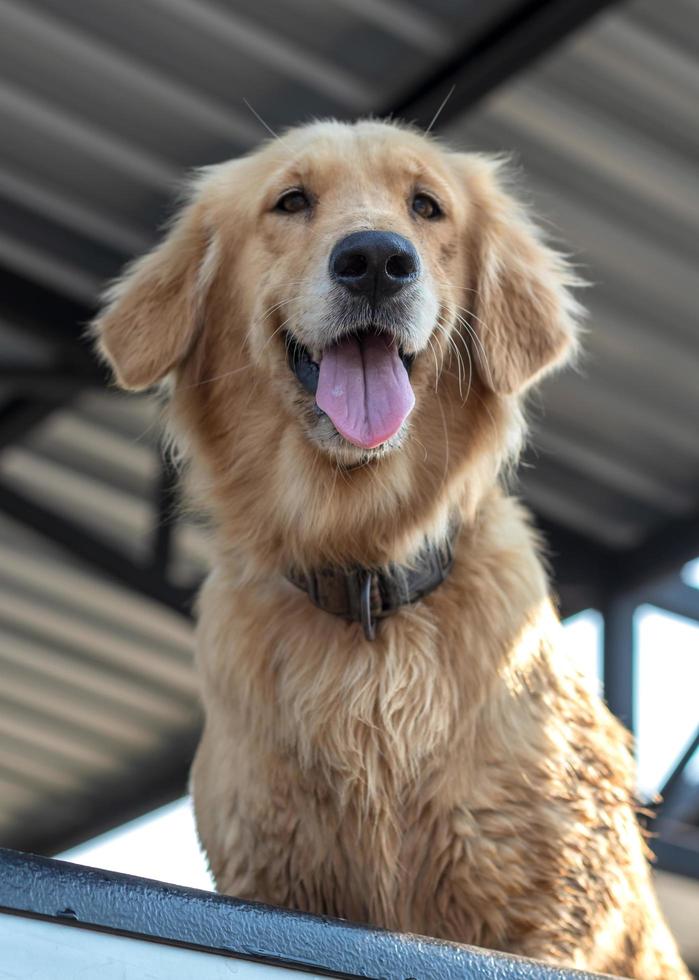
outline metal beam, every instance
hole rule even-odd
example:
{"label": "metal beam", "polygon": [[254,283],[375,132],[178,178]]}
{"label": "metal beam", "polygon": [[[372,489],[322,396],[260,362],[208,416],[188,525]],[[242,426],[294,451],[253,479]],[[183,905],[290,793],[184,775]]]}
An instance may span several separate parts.
{"label": "metal beam", "polygon": [[699,555],[699,509],[691,514],[665,523],[646,538],[644,542],[626,554],[624,558],[625,572],[618,584],[619,589],[627,591],[644,585],[672,573],[678,572],[683,565]]}
{"label": "metal beam", "polygon": [[699,726],[697,726],[695,733],[670,774],[660,792],[661,799],[662,801],[658,810],[662,813],[664,809],[672,804],[673,796],[683,779],[686,768],[699,749]]}
{"label": "metal beam", "polygon": [[53,403],[53,408],[57,408],[69,398],[87,387],[104,387],[104,379],[99,376],[97,369],[92,373],[65,369],[59,366],[53,367],[35,367],[23,363],[16,365],[0,365],[0,384],[29,397],[36,403],[46,408],[46,402]]}
{"label": "metal beam", "polygon": [[635,548],[624,550],[610,548],[536,514],[535,524],[541,530],[545,544],[544,552],[552,568],[554,585],[560,597],[562,615],[569,616],[588,607],[600,608],[613,600],[626,599],[637,605],[648,602],[676,615],[699,621],[699,592],[682,581],[679,574],[683,564],[699,556],[699,513],[666,524],[645,542]]}
{"label": "metal beam", "polygon": [[0,510],[16,521],[47,538],[102,574],[156,602],[162,603],[186,618],[191,618],[192,591],[173,586],[151,569],[134,564],[129,558],[106,543],[96,538],[85,528],[65,516],[21,495],[10,486],[0,482]]}
{"label": "metal beam", "polygon": [[[668,839],[662,836],[651,836],[648,842],[656,858],[655,866],[661,870],[691,878],[699,881],[699,833],[695,833],[694,845],[683,842]],[[656,832],[661,828],[660,824],[655,828]]]}
{"label": "metal beam", "polygon": [[602,610],[604,621],[604,652],[603,671],[604,697],[611,711],[633,732],[635,727],[634,708],[634,614],[636,602],[623,598],[615,598],[604,604]]}
{"label": "metal beam", "polygon": [[96,311],[91,305],[75,301],[54,290],[41,285],[4,267],[0,267],[0,317],[10,325],[46,341],[48,350],[60,352],[64,365],[69,361],[71,367],[82,366],[88,371],[95,371],[95,364],[90,345],[84,339],[85,327]]}
{"label": "metal beam", "polygon": [[10,445],[21,440],[37,425],[41,424],[60,404],[50,398],[37,402],[20,397],[10,399],[0,412],[0,451]]}
{"label": "metal beam", "polygon": [[638,595],[642,597],[642,601],[658,607],[672,614],[699,622],[699,590],[688,585],[681,579],[679,575],[675,575],[638,589]]}
{"label": "metal beam", "polygon": [[422,128],[429,127],[441,100],[453,89],[453,93],[440,114],[439,123],[441,127],[473,107],[480,99],[532,63],[601,11],[613,5],[616,0],[528,0],[513,9],[506,4],[504,15],[479,36],[470,39],[458,53],[417,85],[400,100],[386,108],[385,115],[394,115],[413,121]]}
{"label": "metal beam", "polygon": [[577,532],[562,526],[539,515],[535,515],[535,524],[542,533],[544,545],[544,556],[551,569],[554,589],[558,596],[560,612],[563,619],[587,608],[601,608],[607,600],[611,591],[620,556],[619,552],[594,542]]}
{"label": "metal beam", "polygon": [[0,268],[0,319],[19,332],[27,333],[43,342],[52,367],[3,364],[0,370],[0,381],[18,392],[0,413],[0,450],[23,438],[54,411],[60,408],[85,386],[106,384],[106,374],[96,363],[91,346],[85,339],[85,326],[95,311],[88,306],[75,302],[56,292],[39,285],[5,268]]}

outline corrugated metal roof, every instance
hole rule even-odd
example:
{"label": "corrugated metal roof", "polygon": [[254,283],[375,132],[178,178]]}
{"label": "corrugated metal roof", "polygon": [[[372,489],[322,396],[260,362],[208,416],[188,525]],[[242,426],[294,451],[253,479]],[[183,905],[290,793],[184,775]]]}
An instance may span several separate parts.
{"label": "corrugated metal roof", "polygon": [[[68,832],[76,813],[99,809],[99,795],[114,796],[135,772],[152,773],[153,761],[166,755],[170,745],[193,741],[199,720],[192,666],[192,626],[181,616],[102,579],[39,536],[0,516],[0,838],[6,844],[21,846],[28,835],[39,838],[64,823]],[[126,400],[112,393],[84,396],[69,408],[52,414],[29,438],[0,455],[0,476],[4,483],[40,502],[50,498],[51,506],[123,548],[136,561],[144,561],[153,527],[151,502],[158,471],[153,405],[146,399]],[[188,582],[202,571],[202,544],[197,530],[187,529],[178,542]]]}
{"label": "corrugated metal roof", "polygon": [[[89,308],[103,282],[152,241],[186,169],[237,154],[266,136],[243,97],[275,128],[319,114],[353,115],[388,105],[517,3],[409,2],[405,0],[284,0],[270,5],[246,0],[90,0],[0,0],[0,267]],[[672,0],[661,9],[650,0],[636,0],[599,17],[547,58],[448,128],[451,139],[475,148],[513,151],[537,208],[573,251],[594,287],[588,294],[591,315],[584,367],[550,382],[533,408],[537,444],[521,477],[525,495],[540,515],[617,549],[633,546],[669,518],[699,511],[698,407],[699,331],[693,294],[699,202],[696,194],[699,6],[688,0]],[[100,579],[63,550],[3,517],[0,524],[0,838],[9,845],[64,839],[94,810],[96,823],[110,821],[99,799],[113,799],[140,772],[146,781],[195,737],[197,714],[191,665],[191,626],[182,616]],[[27,394],[45,398],[45,420],[0,453],[0,481],[30,500],[48,506],[141,565],[148,562],[159,519],[153,509],[159,478],[157,408],[148,400],[99,389],[75,397],[19,386],[0,372],[0,407],[22,409]],[[0,320],[0,358],[16,367],[71,367],[61,316],[48,306],[42,330],[31,333],[6,310]],[[178,528],[170,570],[174,583],[187,587],[199,579],[207,550],[202,531],[190,524]]]}
{"label": "corrugated metal roof", "polygon": [[673,3],[661,9],[650,0],[642,0],[611,12],[569,40],[539,66],[493,96],[474,113],[451,127],[452,134],[481,149],[513,152],[538,213],[544,216],[556,236],[571,249],[592,287],[583,298],[591,311],[580,373],[563,375],[546,385],[537,430],[538,455],[523,476],[525,495],[540,513],[615,547],[637,545],[651,529],[674,516],[695,512],[699,502],[699,319],[696,308],[697,246],[699,239],[699,139],[695,122],[699,95],[699,66],[695,60],[699,9],[694,3]]}

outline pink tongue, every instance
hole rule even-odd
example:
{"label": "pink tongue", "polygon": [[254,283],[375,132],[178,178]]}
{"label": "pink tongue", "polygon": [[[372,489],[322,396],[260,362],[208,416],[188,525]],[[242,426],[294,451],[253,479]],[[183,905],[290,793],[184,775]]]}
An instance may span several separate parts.
{"label": "pink tongue", "polygon": [[316,403],[329,416],[339,433],[352,443],[362,448],[373,448],[388,440],[398,431],[414,405],[414,395],[407,372],[394,343],[387,337],[368,335],[359,340],[355,337],[347,337],[324,352],[320,364]]}

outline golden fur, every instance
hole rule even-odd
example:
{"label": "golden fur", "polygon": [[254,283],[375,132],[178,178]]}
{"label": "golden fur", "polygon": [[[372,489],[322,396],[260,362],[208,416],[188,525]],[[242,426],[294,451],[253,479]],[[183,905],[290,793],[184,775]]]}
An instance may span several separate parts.
{"label": "golden fur", "polygon": [[[214,520],[213,568],[199,600],[198,658],[207,721],[192,773],[198,828],[220,892],[646,980],[688,977],[657,906],[633,802],[634,771],[625,731],[584,684],[564,653],[536,538],[524,508],[501,488],[503,469],[517,457],[523,434],[522,394],[540,376],[572,351],[578,307],[568,291],[575,279],[504,187],[498,163],[481,156],[453,153],[409,129],[377,122],[348,125],[327,121],[292,131],[248,157],[205,170],[163,243],[133,265],[113,289],[97,326],[100,347],[123,387],[142,388],[171,375],[170,416],[181,455],[190,461],[194,493]],[[404,432],[378,451],[360,452],[340,438],[287,367],[281,329],[313,349],[321,347],[327,257],[337,238],[366,227],[393,230],[414,241],[424,262],[417,312],[405,331],[416,355],[412,378],[417,403]],[[463,522],[452,574],[434,594],[381,623],[376,642],[366,642],[360,628],[316,609],[282,575],[291,565],[407,562],[426,538],[440,538],[454,510]],[[281,192],[299,185],[313,195],[313,208],[306,215],[280,215],[273,207]],[[416,187],[435,195],[445,211],[441,221],[421,221],[406,205]]]}

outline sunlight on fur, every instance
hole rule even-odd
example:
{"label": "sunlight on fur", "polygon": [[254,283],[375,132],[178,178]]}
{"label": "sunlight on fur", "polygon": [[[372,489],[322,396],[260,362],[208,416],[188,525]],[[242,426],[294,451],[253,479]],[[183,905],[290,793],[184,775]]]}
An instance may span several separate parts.
{"label": "sunlight on fur", "polygon": [[[131,266],[109,292],[95,328],[98,347],[123,387],[139,390],[167,379],[169,427],[193,503],[212,523],[212,569],[198,602],[198,662],[206,722],[192,775],[198,830],[221,892],[644,980],[688,977],[656,904],[633,801],[633,766],[626,733],[588,688],[564,653],[537,536],[523,507],[503,489],[524,437],[523,397],[535,382],[574,355],[580,309],[570,290],[579,282],[565,258],[552,249],[507,187],[502,162],[477,154],[454,152],[408,127],[368,120],[354,125],[323,121],[290,131],[246,157],[202,170],[160,245]],[[461,526],[451,573],[426,599],[402,606],[380,621],[376,641],[367,641],[359,624],[318,609],[285,577],[290,568],[382,568],[414,562],[425,542],[440,542],[456,518]]]}

